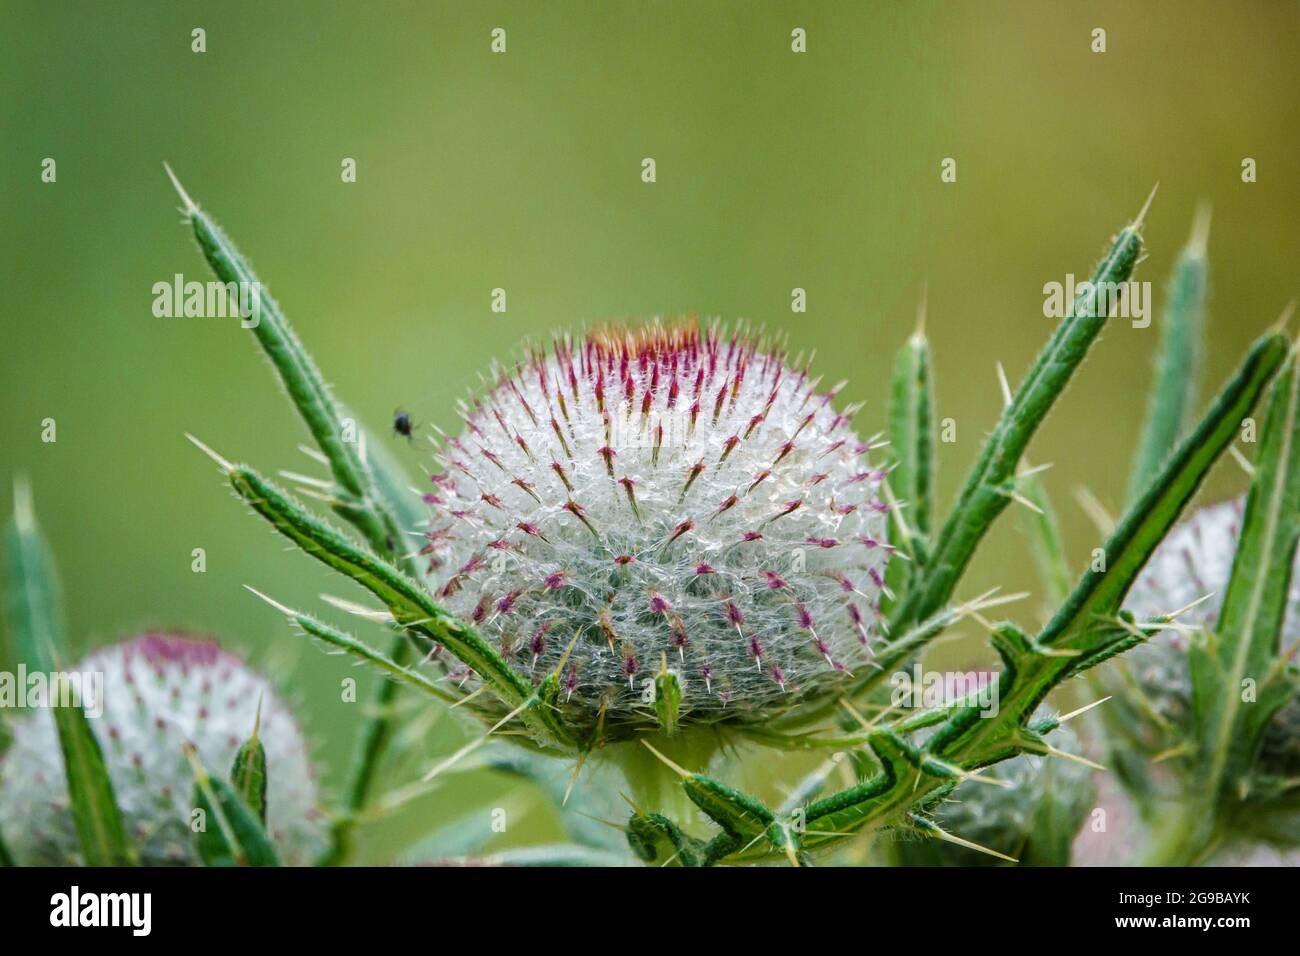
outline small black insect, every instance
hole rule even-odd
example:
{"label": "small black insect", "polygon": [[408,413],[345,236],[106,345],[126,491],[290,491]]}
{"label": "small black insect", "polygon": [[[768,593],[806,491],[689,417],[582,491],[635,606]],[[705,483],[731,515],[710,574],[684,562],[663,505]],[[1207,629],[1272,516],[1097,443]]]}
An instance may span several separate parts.
{"label": "small black insect", "polygon": [[409,412],[399,409],[395,411],[393,419],[393,431],[395,435],[399,435],[408,439],[408,441],[413,440],[413,432],[415,425]]}

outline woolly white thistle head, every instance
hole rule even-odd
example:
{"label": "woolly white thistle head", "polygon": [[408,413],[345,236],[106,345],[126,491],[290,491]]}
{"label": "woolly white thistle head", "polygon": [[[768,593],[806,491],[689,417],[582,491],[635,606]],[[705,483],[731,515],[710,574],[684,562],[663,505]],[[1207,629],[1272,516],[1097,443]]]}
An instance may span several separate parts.
{"label": "woolly white thistle head", "polygon": [[[89,722],[102,751],[128,833],[145,865],[198,864],[190,823],[195,777],[182,746],[189,740],[211,772],[227,773],[241,743],[251,735],[261,703],[260,736],[267,758],[267,830],[286,864],[308,864],[323,845],[323,822],[317,809],[317,790],[305,741],[294,718],[266,680],[212,642],[166,634],[146,634],[92,653],[71,670],[80,674],[103,674],[102,714]],[[20,865],[68,865],[80,862],[79,842],[69,806],[59,740],[52,713],[46,709],[13,723],[13,743],[0,762],[0,832]],[[85,701],[88,711],[97,710],[101,701]]]}
{"label": "woolly white thistle head", "polygon": [[[1181,624],[1213,630],[1225,595],[1241,531],[1246,499],[1238,498],[1200,509],[1173,530],[1156,551],[1129,594],[1125,605],[1139,620],[1167,614],[1210,596],[1178,616]],[[1185,652],[1188,638],[1175,632],[1163,632],[1124,657],[1147,697],[1163,716],[1181,727],[1189,720],[1191,687]],[[1293,699],[1273,715],[1266,730],[1260,757],[1260,769],[1288,777],[1300,772],[1300,699]],[[1300,638],[1300,576],[1294,569],[1281,639],[1283,649],[1292,648]]]}
{"label": "woolly white thistle head", "polygon": [[670,671],[676,679],[683,721],[761,720],[842,682],[870,664],[890,548],[885,539],[888,511],[880,490],[884,474],[866,461],[873,444],[856,436],[849,423],[856,408],[840,411],[803,364],[747,335],[656,324],[645,329],[605,331],[531,355],[463,411],[464,431],[443,446],[427,503],[434,508],[424,551],[430,558],[431,586],[444,606],[473,623],[517,669],[537,680],[558,669],[564,720],[589,729],[603,712],[605,735],[616,738],[655,721],[644,694],[645,680]]}

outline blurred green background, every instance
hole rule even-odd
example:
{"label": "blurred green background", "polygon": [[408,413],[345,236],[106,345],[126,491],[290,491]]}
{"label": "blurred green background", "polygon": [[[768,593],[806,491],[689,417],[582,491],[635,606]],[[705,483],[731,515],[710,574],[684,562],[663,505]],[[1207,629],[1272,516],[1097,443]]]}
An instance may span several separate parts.
{"label": "blurred green background", "polygon": [[[994,363],[1003,361],[1014,384],[1052,328],[1042,311],[1044,283],[1083,275],[1159,180],[1141,271],[1162,307],[1164,281],[1201,198],[1213,203],[1209,389],[1295,294],[1300,237],[1300,6],[1293,2],[1003,3],[697,2],[92,4],[3,0],[0,4],[0,246],[5,284],[0,323],[0,480],[30,475],[40,516],[61,558],[74,640],[83,648],[147,627],[182,625],[218,634],[277,672],[298,698],[329,785],[339,781],[359,709],[339,702],[339,680],[361,673],[308,647],[240,586],[246,582],[300,607],[345,588],[245,514],[183,432],[266,468],[310,469],[295,446],[307,436],[247,333],[231,320],[154,318],[153,282],[209,278],[160,166],[165,159],[251,258],[342,397],[381,433],[398,405],[424,425],[454,426],[453,407],[493,359],[513,356],[521,340],[602,320],[682,313],[752,319],[813,350],[827,382],[848,378],[844,401],[866,401],[858,429],[882,429],[891,354],[912,328],[922,286],[927,286],[940,415],[957,420],[958,442],[940,446],[941,498],[947,503],[1000,407]],[[1084,562],[1097,534],[1072,497],[1084,485],[1111,509],[1120,503],[1158,333],[1115,321],[1031,449],[1061,510],[1072,560]],[[365,835],[363,859],[374,861],[472,803],[517,799],[500,780],[464,778]],[[961,592],[1038,584],[1014,519],[995,528]],[[1242,474],[1227,461],[1202,495],[1209,500],[1243,488]],[[445,719],[433,722],[422,753],[446,752],[461,732]],[[426,466],[427,446],[394,445],[414,473]],[[958,160],[958,182],[940,182],[942,158]],[[507,30],[507,53],[489,52],[492,28]],[[508,313],[489,311],[494,287],[507,289]],[[807,313],[790,311],[792,288],[807,289]],[[1242,158],[1257,160],[1258,183],[1241,182]],[[57,443],[41,443],[42,419],[57,420]],[[207,573],[191,572],[191,549],[206,549]],[[657,183],[641,182],[642,158],[656,159]],[[357,160],[357,182],[340,182],[344,157]],[[793,28],[807,30],[807,53],[791,52]],[[1106,29],[1107,52],[1091,53],[1092,29]],[[57,183],[40,181],[44,158],[57,160]],[[206,53],[191,52],[192,29],[206,30]]]}

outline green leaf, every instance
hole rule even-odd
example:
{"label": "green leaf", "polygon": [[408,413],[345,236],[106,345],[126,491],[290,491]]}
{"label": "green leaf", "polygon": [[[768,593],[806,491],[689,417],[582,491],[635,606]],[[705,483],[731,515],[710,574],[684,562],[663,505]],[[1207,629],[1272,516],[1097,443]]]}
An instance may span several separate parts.
{"label": "green leaf", "polygon": [[1293,352],[1287,365],[1274,384],[1265,421],[1255,476],[1248,493],[1241,534],[1216,631],[1221,661],[1244,673],[1262,673],[1275,659],[1279,651],[1294,558],[1300,532],[1300,420],[1296,410],[1300,404],[1300,363]]}
{"label": "green leaf", "polygon": [[1201,343],[1204,331],[1207,284],[1206,242],[1208,237],[1208,212],[1203,209],[1198,215],[1192,237],[1182,251],[1174,267],[1167,291],[1168,304],[1163,315],[1155,383],[1151,392],[1146,417],[1132,465],[1127,500],[1135,501],[1188,426],[1194,413],[1201,355]]}
{"label": "green leaf", "polygon": [[16,645],[17,658],[29,671],[48,674],[55,670],[55,661],[62,649],[64,638],[64,623],[60,588],[52,554],[36,522],[29,486],[19,478],[14,487],[15,510],[7,531],[7,603],[10,630]]}
{"label": "green leaf", "polygon": [[8,535],[8,583],[10,619],[20,658],[30,670],[56,676],[49,689],[51,709],[57,728],[67,783],[69,804],[85,863],[90,866],[129,865],[134,859],[100,746],[79,703],[74,703],[71,685],[59,670],[59,656],[64,643],[64,624],[59,598],[60,591],[52,553],[37,524],[27,484],[19,482],[15,488],[15,511]]}
{"label": "green leaf", "polygon": [[[128,842],[122,817],[100,747],[80,706],[71,705],[52,707],[58,732],[67,780],[69,802],[85,862],[90,866],[128,866],[134,862],[134,854]],[[61,691],[52,687],[51,693],[58,696]]]}
{"label": "green leaf", "polygon": [[1287,341],[1279,335],[1269,335],[1257,341],[1196,429],[1179,446],[1153,482],[1120,521],[1105,546],[1106,570],[1098,572],[1090,565],[1064,605],[1033,641],[1007,624],[996,629],[993,641],[1006,666],[999,682],[1001,698],[997,717],[982,721],[974,708],[961,708],[933,735],[926,747],[968,766],[979,766],[1023,749],[1026,740],[1020,728],[1050,691],[1065,678],[1080,673],[1080,659],[1099,661],[1114,652],[1115,642],[1127,640],[1115,625],[1120,605],[1140,570],[1174,523],[1261,394],[1287,354]]}
{"label": "green leaf", "polygon": [[382,559],[361,550],[347,538],[293,501],[290,497],[251,468],[232,465],[216,456],[238,494],[274,527],[297,544],[307,554],[356,581],[380,599],[392,613],[396,623],[447,648],[456,657],[469,666],[512,708],[525,707],[520,717],[540,738],[553,740],[561,746],[576,748],[576,742],[546,707],[536,705],[540,702],[529,682],[510,668],[500,654],[467,624],[450,615],[433,600],[423,588]]}
{"label": "green leaf", "polygon": [[1236,373],[1226,385],[1196,429],[1184,439],[1156,477],[1120,521],[1104,548],[1107,569],[1098,572],[1090,566],[1067,601],[1038,638],[1046,646],[1060,642],[1065,636],[1114,615],[1139,572],[1196,491],[1215,461],[1234,439],[1243,419],[1248,415],[1288,353],[1288,342],[1280,335],[1266,335],[1254,344]]}
{"label": "green leaf", "polygon": [[[881,770],[857,786],[817,801],[807,807],[808,833],[848,833],[880,823],[897,822],[913,809],[937,798],[953,782],[944,778],[942,767],[956,767],[968,772],[1024,752],[1044,752],[1041,729],[1024,726],[1046,695],[1063,680],[1080,672],[1086,661],[1096,662],[1135,639],[1116,623],[1120,603],[1137,574],[1230,441],[1287,354],[1287,342],[1273,334],[1257,341],[1198,427],[1183,442],[1142,497],[1121,520],[1105,549],[1109,564],[1106,573],[1086,572],[1064,607],[1035,640],[1007,623],[996,628],[993,641],[1005,665],[999,679],[999,707],[995,716],[983,717],[978,706],[960,704],[899,718],[897,728],[933,727],[933,715],[944,719],[919,752],[900,737],[894,728],[880,727],[871,733],[870,746]],[[804,841],[811,846],[826,838],[809,836]]]}
{"label": "green leaf", "polygon": [[323,641],[372,666],[387,677],[394,678],[437,699],[454,704],[463,699],[445,689],[419,672],[398,664],[388,657],[365,644],[354,637],[308,615],[288,609],[259,593],[260,597],[287,614],[291,622],[313,637]]}
{"label": "green leaf", "polygon": [[1108,320],[1108,296],[1098,291],[1128,280],[1139,257],[1142,245],[1139,220],[1121,231],[1084,290],[1075,301],[1005,409],[966,482],[955,507],[941,529],[923,570],[890,618],[895,629],[928,616],[947,603],[984,534],[1011,500],[1017,466],[1029,443]]}
{"label": "green leaf", "polygon": [[775,814],[758,800],[723,784],[705,775],[689,772],[672,762],[642,738],[642,744],[662,762],[679,775],[686,795],[727,833],[745,840],[752,839],[762,834],[777,819]]}
{"label": "green leaf", "polygon": [[1287,353],[1287,342],[1282,336],[1270,335],[1257,341],[1196,429],[1180,445],[1138,501],[1127,512],[1104,547],[1106,570],[1098,571],[1090,565],[1061,609],[1032,642],[1007,624],[995,631],[994,642],[1007,667],[1000,680],[1001,699],[998,715],[994,720],[979,720],[977,712],[969,708],[956,712],[928,743],[946,757],[985,762],[1024,745],[1018,728],[1058,682],[1080,672],[1080,659],[1098,662],[1115,652],[1115,642],[1128,640],[1115,625],[1121,602],[1147,560],[1175,522],[1216,460],[1232,441],[1243,418],[1248,415]]}
{"label": "green leaf", "polygon": [[250,328],[276,369],[287,392],[326,458],[337,485],[337,509],[361,530],[369,543],[381,554],[394,555],[401,531],[386,502],[375,494],[374,478],[361,454],[355,422],[346,430],[343,417],[323,378],[280,309],[237,248],[211,218],[192,201],[168,168],[168,172],[184,203],[183,210],[201,250],[219,280],[256,291],[256,313],[243,323]]}
{"label": "green leaf", "polygon": [[252,735],[237,750],[231,772],[231,785],[262,824],[266,824],[267,796],[267,763],[265,749],[260,739],[261,700],[259,700],[257,715]]}
{"label": "green leaf", "polygon": [[687,834],[669,819],[660,814],[651,812],[645,813],[633,812],[626,827],[626,840],[634,854],[645,863],[657,863],[662,866],[670,859],[682,866],[690,868],[704,866],[710,862],[708,845],[703,841]]}
{"label": "green leaf", "polygon": [[693,774],[683,780],[683,788],[688,797],[726,832],[747,840],[762,834],[776,819],[776,815],[758,800],[704,775]]}
{"label": "green leaf", "polygon": [[[167,166],[168,175],[182,199],[187,220],[209,265],[223,282],[243,282],[258,290],[259,314],[254,333],[329,464],[337,485],[334,494],[336,512],[356,527],[376,554],[392,556],[406,572],[418,581],[421,574],[417,559],[401,547],[403,533],[423,519],[403,473],[383,447],[357,425],[356,444],[345,440],[342,414],[317,368],[280,309],[234,245],[206,213],[199,209]],[[341,862],[350,854],[351,820],[368,800],[380,762],[393,735],[389,720],[398,684],[384,680],[378,684],[347,775],[345,811],[333,832],[331,859]],[[388,654],[400,666],[408,662],[412,649],[404,635],[396,636]]]}
{"label": "green leaf", "polygon": [[826,760],[819,766],[807,774],[797,783],[777,809],[778,814],[788,815],[817,798],[823,792],[831,776],[838,766],[838,761],[834,758]]}
{"label": "green leaf", "polygon": [[[1211,793],[1243,776],[1254,757],[1266,722],[1291,693],[1282,678],[1283,662],[1278,660],[1297,544],[1300,539],[1300,365],[1293,352],[1285,369],[1274,384],[1264,424],[1256,471],[1248,494],[1241,535],[1212,645],[1194,652],[1212,657],[1215,668],[1193,660],[1193,710],[1207,773],[1203,783]],[[1249,679],[1259,685],[1258,699],[1246,706],[1243,701],[1243,682]],[[1267,693],[1274,684],[1280,692]]]}
{"label": "green leaf", "polygon": [[[915,771],[911,762],[914,758],[891,732],[876,731],[871,737],[869,749],[877,764],[877,771],[855,786],[811,802],[805,808],[806,825],[809,831],[808,843],[814,842],[813,833],[822,834],[851,833],[868,826],[885,816],[892,810],[909,805],[914,797],[924,797],[926,792],[918,790],[922,779]],[[941,785],[952,786],[945,781]]]}
{"label": "green leaf", "polygon": [[[934,429],[931,360],[928,342],[922,329],[918,328],[896,355],[889,413],[891,447],[896,465],[891,474],[890,483],[895,496],[906,506],[907,519],[916,535],[924,541],[929,539],[934,502],[936,433]],[[912,555],[914,561],[923,563],[924,555]]]}
{"label": "green leaf", "polygon": [[278,855],[256,815],[233,788],[221,779],[210,776],[203,767],[192,745],[186,744],[185,749],[195,775],[193,808],[201,812],[202,828],[195,833],[195,847],[206,865],[214,867],[243,866],[271,867],[279,865]]}

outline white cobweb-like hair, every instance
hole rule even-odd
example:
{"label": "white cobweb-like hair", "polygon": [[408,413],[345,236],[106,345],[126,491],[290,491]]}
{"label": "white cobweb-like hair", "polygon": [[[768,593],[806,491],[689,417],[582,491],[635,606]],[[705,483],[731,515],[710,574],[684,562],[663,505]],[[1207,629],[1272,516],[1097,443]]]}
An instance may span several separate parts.
{"label": "white cobweb-like hair", "polygon": [[588,724],[602,708],[609,724],[636,722],[645,711],[640,682],[667,667],[683,685],[682,713],[700,721],[769,713],[872,665],[871,645],[882,632],[879,619],[885,569],[893,551],[886,539],[887,511],[880,488],[884,473],[866,461],[873,443],[859,439],[849,424],[856,409],[835,410],[836,389],[822,390],[803,364],[745,334],[656,324],[636,331],[602,331],[578,341],[565,339],[498,376],[494,387],[462,412],[464,431],[439,451],[424,552],[429,558],[430,586],[448,609],[471,621],[517,668],[537,681],[561,665],[562,694],[574,719]]}

